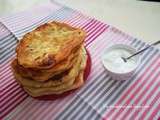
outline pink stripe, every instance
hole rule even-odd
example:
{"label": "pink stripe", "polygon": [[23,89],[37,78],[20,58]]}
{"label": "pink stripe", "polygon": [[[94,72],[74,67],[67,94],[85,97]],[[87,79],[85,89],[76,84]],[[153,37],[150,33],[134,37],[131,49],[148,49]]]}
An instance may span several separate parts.
{"label": "pink stripe", "polygon": [[[10,84],[11,86],[14,82],[15,84],[15,79],[10,80],[9,78],[9,80],[7,79],[4,83],[3,81],[2,88],[1,86],[2,90],[8,89],[6,88],[10,86],[11,88]],[[7,78],[12,77],[14,76],[11,75]],[[7,82],[7,80],[8,80],[8,81]]]}
{"label": "pink stripe", "polygon": [[106,30],[109,26],[107,27],[105,26],[100,28],[103,28],[96,34],[94,34],[96,35],[91,37],[94,37],[89,39],[92,39],[88,42],[87,40],[88,43],[85,45],[88,46],[92,41],[93,43],[94,38],[95,39]]}
{"label": "pink stripe", "polygon": [[[17,102],[13,102],[8,106],[9,107],[5,109],[1,115],[2,119],[4,117],[14,109],[12,108],[14,108],[27,98],[27,93],[26,95],[25,93],[26,96],[23,96],[20,94],[13,98],[14,101],[19,101]],[[12,100],[12,99],[11,98],[11,100]]]}
{"label": "pink stripe", "polygon": [[[152,101],[149,105],[150,106],[149,109],[145,109],[145,110],[141,116],[140,119],[144,118],[151,108],[156,102],[158,99],[159,101],[160,95],[160,91],[158,94]],[[147,101],[148,100],[149,100],[151,96],[155,93],[155,91],[159,90],[160,82],[154,87],[154,88],[143,102],[144,102],[144,105]],[[157,78],[160,78],[160,76],[156,76],[158,77],[155,79],[160,80]],[[156,109],[155,108],[155,110],[156,110]]]}
{"label": "pink stripe", "polygon": [[11,71],[7,74],[6,73],[6,77],[2,78],[1,80],[5,81],[1,83],[2,87],[0,88],[3,90],[8,89],[6,87],[10,86],[13,82],[15,82],[14,76],[13,75]]}
{"label": "pink stripe", "polygon": [[[152,86],[154,83],[154,82],[158,82],[156,81],[158,76],[158,74],[155,79],[151,80],[151,81],[143,91],[140,95],[135,101],[134,104],[137,105],[138,105],[138,102],[140,102],[142,98],[147,92],[147,90],[149,90]],[[138,93],[146,83],[149,79],[150,80],[149,78],[145,80],[142,84],[142,85],[139,86],[129,99],[128,102],[128,103],[125,104],[129,104],[129,101],[131,101],[134,97],[135,94],[139,94]],[[129,109],[124,115],[122,119],[127,117],[127,116],[131,111],[133,109]],[[158,68],[158,66],[156,68],[155,66],[155,68],[151,73],[149,76],[149,77],[153,76],[155,72]],[[137,116],[138,112],[138,109],[133,116],[133,117]],[[152,95],[148,97],[150,97],[154,94],[150,94]],[[145,99],[148,100],[149,100],[149,98]],[[145,104],[146,103],[142,104],[145,105]],[[160,63],[158,64],[159,66]]]}
{"label": "pink stripe", "polygon": [[[1,103],[0,104],[2,104],[5,100],[9,99],[11,96],[9,95],[11,95],[20,88],[19,85],[18,86],[16,82],[15,81],[16,85],[15,83],[13,87],[12,85],[12,89],[8,88],[7,90],[6,88],[5,94],[3,91],[2,96],[0,99],[0,101],[4,101]],[[10,91],[11,90],[13,91]],[[7,98],[8,99],[6,99],[6,98]]]}
{"label": "pink stripe", "polygon": [[[11,69],[10,65],[7,69],[9,68],[9,70],[3,73],[0,74],[4,74],[3,75],[1,79],[1,83],[2,85],[6,85],[6,82],[8,84],[8,80],[9,82],[12,77],[13,79],[13,74],[11,70]],[[5,81],[6,79],[7,81],[7,82]]]}
{"label": "pink stripe", "polygon": [[88,42],[92,40],[92,38],[95,38],[92,36],[95,36],[99,33],[97,32],[101,32],[99,31],[104,27],[106,27],[104,25],[97,23],[99,24],[95,24],[97,25],[92,28],[93,27],[89,28],[93,30],[90,31],[90,34],[89,32],[86,38],[86,42],[87,40],[86,45],[87,43]]}
{"label": "pink stripe", "polygon": [[[159,111],[160,110],[160,102],[151,115],[150,115],[150,117],[148,118],[149,120],[153,119]],[[157,97],[157,102],[159,98]],[[159,115],[158,117],[160,117]],[[158,96],[158,95],[157,95]],[[158,119],[159,120],[159,119]]]}
{"label": "pink stripe", "polygon": [[85,29],[87,31],[87,35],[86,39],[87,41],[88,36],[92,33],[94,32],[98,25],[99,27],[101,23],[100,23],[96,21],[97,22],[95,22],[89,27]]}
{"label": "pink stripe", "polygon": [[[91,22],[84,27],[82,28],[88,33],[91,28],[94,27],[93,25],[98,22],[96,20],[92,20]],[[88,31],[88,29],[89,29],[89,30]]]}
{"label": "pink stripe", "polygon": [[6,64],[6,69],[1,69],[4,70],[0,73],[2,74],[1,79],[2,77],[2,83],[3,81],[7,76],[5,75],[8,71],[9,73],[12,72],[11,68],[11,64]]}
{"label": "pink stripe", "polygon": [[14,98],[19,95],[22,94],[20,95],[24,95],[26,93],[21,89],[17,89],[19,90],[15,91],[15,93],[11,94],[10,98],[6,98],[6,100],[2,103],[6,103],[4,104],[0,104],[2,105],[1,108],[2,109],[5,111],[5,109],[9,106],[11,106],[9,105],[13,103],[13,98]]}
{"label": "pink stripe", "polygon": [[95,22],[97,23],[93,24],[94,25],[89,27],[91,28],[86,29],[87,33],[87,37],[86,40],[90,39],[89,36],[89,34],[94,33],[96,33],[95,30],[97,31],[97,28],[101,29],[99,27],[103,25],[103,23]]}
{"label": "pink stripe", "polygon": [[[147,73],[157,60],[157,58],[153,59],[155,60],[150,64],[150,67],[149,65],[147,69],[146,67],[146,69],[140,77],[140,78],[133,83],[132,86],[131,86],[126,90],[118,101],[115,105],[116,106],[120,105],[120,104],[131,91],[133,88],[134,90],[134,88],[138,83],[139,82],[140,82],[145,75]],[[106,117],[109,116],[111,116],[114,112],[116,109],[115,107],[114,109],[110,110],[106,115]],[[123,110],[121,109],[120,108],[120,112],[117,113],[119,113]]]}

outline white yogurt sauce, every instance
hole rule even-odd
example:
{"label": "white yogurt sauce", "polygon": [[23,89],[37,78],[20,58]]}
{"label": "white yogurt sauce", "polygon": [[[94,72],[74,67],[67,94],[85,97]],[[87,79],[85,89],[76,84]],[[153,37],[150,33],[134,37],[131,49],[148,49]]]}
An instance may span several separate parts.
{"label": "white yogurt sauce", "polygon": [[121,57],[127,58],[129,56],[133,54],[134,53],[130,53],[132,52],[125,50],[127,49],[118,48],[116,49],[114,49],[110,50],[104,54],[103,59],[103,63],[106,67],[108,70],[118,73],[124,73],[129,72],[135,68],[137,63],[137,61],[135,57],[133,57],[127,60],[127,62],[124,62],[122,58]]}

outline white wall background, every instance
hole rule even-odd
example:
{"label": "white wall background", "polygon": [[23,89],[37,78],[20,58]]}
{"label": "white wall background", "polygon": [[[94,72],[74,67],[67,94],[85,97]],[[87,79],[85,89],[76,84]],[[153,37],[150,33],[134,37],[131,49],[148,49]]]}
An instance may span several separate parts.
{"label": "white wall background", "polygon": [[[134,0],[55,0],[61,3],[71,7],[79,10],[91,16],[93,16],[100,20],[115,26],[124,31],[138,38],[142,39],[147,42],[152,42],[157,40],[160,39],[160,3],[152,2],[146,2]],[[0,16],[9,14],[28,9],[33,6],[50,1],[48,0],[0,0]]]}

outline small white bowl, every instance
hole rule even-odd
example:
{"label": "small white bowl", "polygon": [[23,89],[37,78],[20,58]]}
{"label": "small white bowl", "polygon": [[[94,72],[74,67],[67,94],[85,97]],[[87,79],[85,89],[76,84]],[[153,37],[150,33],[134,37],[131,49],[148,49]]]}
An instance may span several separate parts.
{"label": "small white bowl", "polygon": [[108,73],[112,78],[112,79],[117,80],[128,80],[130,77],[131,79],[131,77],[139,65],[140,63],[140,56],[138,55],[134,56],[134,61],[135,59],[136,63],[134,67],[128,71],[124,72],[117,72],[110,69],[109,68],[107,65],[106,63],[105,65],[105,58],[104,56],[110,51],[117,49],[121,49],[125,50],[130,53],[133,54],[137,52],[138,51],[134,48],[128,45],[120,44],[117,44],[113,45],[105,49],[104,52],[101,57],[102,62]]}

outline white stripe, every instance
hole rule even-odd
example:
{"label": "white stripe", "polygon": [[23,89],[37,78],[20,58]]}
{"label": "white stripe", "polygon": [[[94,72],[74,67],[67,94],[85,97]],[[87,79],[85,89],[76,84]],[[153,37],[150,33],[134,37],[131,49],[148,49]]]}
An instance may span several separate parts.
{"label": "white stripe", "polygon": [[7,68],[4,66],[8,66],[8,63],[11,62],[12,58],[13,58],[17,55],[13,54],[14,55],[10,55],[12,56],[7,59],[1,64],[0,65],[1,69]]}
{"label": "white stripe", "polygon": [[[6,49],[6,47],[10,45],[10,46],[14,46],[14,44],[18,42],[17,41],[14,37],[14,39],[11,39],[5,42],[0,46],[2,50]],[[1,52],[2,54],[2,51]],[[4,52],[3,51],[3,53],[4,53]]]}
{"label": "white stripe", "polygon": [[[0,44],[2,47],[4,43],[12,40],[12,42],[15,38],[13,34],[9,31],[8,33],[10,33],[5,35],[3,34],[5,36],[0,36],[1,37],[0,40]],[[1,33],[1,32],[0,31],[0,33]]]}
{"label": "white stripe", "polygon": [[11,51],[1,59],[1,62],[5,62],[3,61],[5,60],[12,57],[15,53],[15,51]]}
{"label": "white stripe", "polygon": [[21,104],[15,107],[17,108],[13,109],[13,111],[8,114],[6,115],[8,116],[4,116],[6,117],[4,118],[8,120],[9,118],[9,120],[14,118],[12,117],[15,116],[17,113],[22,112],[23,112],[24,109],[25,111],[25,106],[28,105],[29,105],[29,103],[33,100],[31,99],[33,98],[29,97],[27,98],[21,103],[19,103]]}
{"label": "white stripe", "polygon": [[[6,53],[12,52],[10,52],[15,50],[16,44],[15,44],[16,42],[13,42],[13,44],[10,44],[6,46],[5,49],[3,49],[3,51],[2,51],[3,53],[1,53],[1,56],[5,56],[6,55]],[[14,44],[14,45],[13,45]]]}

